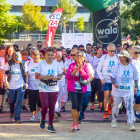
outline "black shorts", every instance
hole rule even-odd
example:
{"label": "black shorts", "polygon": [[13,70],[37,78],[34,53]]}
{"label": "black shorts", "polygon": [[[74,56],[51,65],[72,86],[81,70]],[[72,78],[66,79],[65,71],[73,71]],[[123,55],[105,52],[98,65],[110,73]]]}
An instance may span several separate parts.
{"label": "black shorts", "polygon": [[28,89],[25,90],[24,99],[28,99],[27,98]]}
{"label": "black shorts", "polygon": [[0,87],[0,95],[4,95],[5,93],[5,89],[4,89]]}

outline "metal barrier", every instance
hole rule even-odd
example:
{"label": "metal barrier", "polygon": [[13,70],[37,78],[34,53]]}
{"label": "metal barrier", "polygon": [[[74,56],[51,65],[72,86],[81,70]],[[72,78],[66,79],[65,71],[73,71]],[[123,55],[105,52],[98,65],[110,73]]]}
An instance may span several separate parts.
{"label": "metal barrier", "polygon": [[[45,41],[46,39],[46,34],[20,34],[19,36],[19,40],[28,41],[36,41],[34,40]],[[58,34],[55,34],[54,40],[57,41],[61,41],[62,39],[62,35]]]}

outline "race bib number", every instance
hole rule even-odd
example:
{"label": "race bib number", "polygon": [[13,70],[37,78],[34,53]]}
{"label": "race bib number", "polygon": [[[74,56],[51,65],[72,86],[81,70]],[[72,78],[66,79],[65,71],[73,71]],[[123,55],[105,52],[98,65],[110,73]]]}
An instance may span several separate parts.
{"label": "race bib number", "polygon": [[113,68],[108,68],[107,71],[107,73],[112,73]]}
{"label": "race bib number", "polygon": [[80,90],[81,90],[81,87],[79,82],[77,81],[75,81],[75,89]]}
{"label": "race bib number", "polygon": [[11,72],[11,76],[18,77],[20,76],[20,70],[16,69],[13,69]]}
{"label": "race bib number", "polygon": [[31,73],[35,73],[35,69],[31,69]]}
{"label": "race bib number", "polygon": [[119,87],[119,91],[130,91],[130,84],[128,83],[121,83]]}
{"label": "race bib number", "polygon": [[39,83],[38,88],[42,90],[45,90],[46,88],[46,84],[43,83],[39,81]]}

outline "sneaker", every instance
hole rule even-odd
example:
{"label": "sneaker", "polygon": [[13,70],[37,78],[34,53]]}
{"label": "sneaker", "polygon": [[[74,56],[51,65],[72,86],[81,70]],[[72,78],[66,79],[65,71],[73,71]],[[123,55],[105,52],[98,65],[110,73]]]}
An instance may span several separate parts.
{"label": "sneaker", "polygon": [[122,109],[120,107],[119,112],[119,114],[122,114]]}
{"label": "sneaker", "polygon": [[135,128],[133,123],[129,124],[129,130],[132,131],[136,131],[136,128]]}
{"label": "sneaker", "polygon": [[64,105],[63,107],[62,105],[61,112],[66,112]]}
{"label": "sneaker", "polygon": [[102,105],[100,108],[100,112],[103,112],[104,111],[104,107]]}
{"label": "sneaker", "polygon": [[82,119],[85,119],[84,113],[82,116]]}
{"label": "sneaker", "polygon": [[20,120],[15,120],[15,123],[20,124],[21,123]]}
{"label": "sneaker", "polygon": [[58,111],[57,116],[58,114],[58,118],[62,117],[60,113]]}
{"label": "sneaker", "polygon": [[10,118],[13,118],[14,113],[10,113]]}
{"label": "sneaker", "polygon": [[104,117],[102,118],[106,119],[109,119],[108,113],[104,112]]}
{"label": "sneaker", "polygon": [[111,125],[111,127],[116,128],[117,128],[117,121],[116,120],[112,120]]}
{"label": "sneaker", "polygon": [[47,131],[51,133],[56,133],[56,131],[53,126],[52,124],[50,127],[49,125]]}
{"label": "sneaker", "polygon": [[42,118],[41,113],[41,111],[38,111],[37,114],[39,119],[41,119]]}
{"label": "sneaker", "polygon": [[40,128],[43,129],[45,129],[45,120],[41,120],[40,124]]}
{"label": "sneaker", "polygon": [[0,106],[0,113],[4,112],[3,111],[3,106]]}
{"label": "sneaker", "polygon": [[80,126],[79,128],[78,123],[76,123],[77,130],[80,130]]}
{"label": "sneaker", "polygon": [[81,124],[81,120],[78,120],[78,124]]}
{"label": "sneaker", "polygon": [[30,120],[31,121],[35,121],[36,119],[37,118],[33,115]]}
{"label": "sneaker", "polygon": [[140,119],[140,113],[137,114],[136,111],[137,113],[136,109],[134,112],[135,116],[139,121]]}
{"label": "sneaker", "polygon": [[112,106],[110,104],[108,107],[108,114],[111,115],[112,115]]}
{"label": "sneaker", "polygon": [[94,105],[92,105],[90,111],[94,111]]}
{"label": "sneaker", "polygon": [[58,114],[59,113],[55,112],[54,117],[56,119],[58,119]]}
{"label": "sneaker", "polygon": [[73,131],[77,130],[77,127],[75,123],[74,122],[71,128],[72,132]]}
{"label": "sneaker", "polygon": [[27,106],[22,106],[22,111],[27,111],[29,110],[25,107]]}

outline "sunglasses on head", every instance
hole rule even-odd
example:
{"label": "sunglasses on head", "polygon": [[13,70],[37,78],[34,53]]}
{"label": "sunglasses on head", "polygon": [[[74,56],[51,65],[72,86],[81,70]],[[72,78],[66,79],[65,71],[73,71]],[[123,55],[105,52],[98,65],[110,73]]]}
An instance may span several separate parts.
{"label": "sunglasses on head", "polygon": [[136,54],[140,54],[140,52],[133,52]]}
{"label": "sunglasses on head", "polygon": [[71,54],[71,56],[75,56],[75,54]]}
{"label": "sunglasses on head", "polygon": [[116,50],[108,50],[111,52],[116,52]]}

